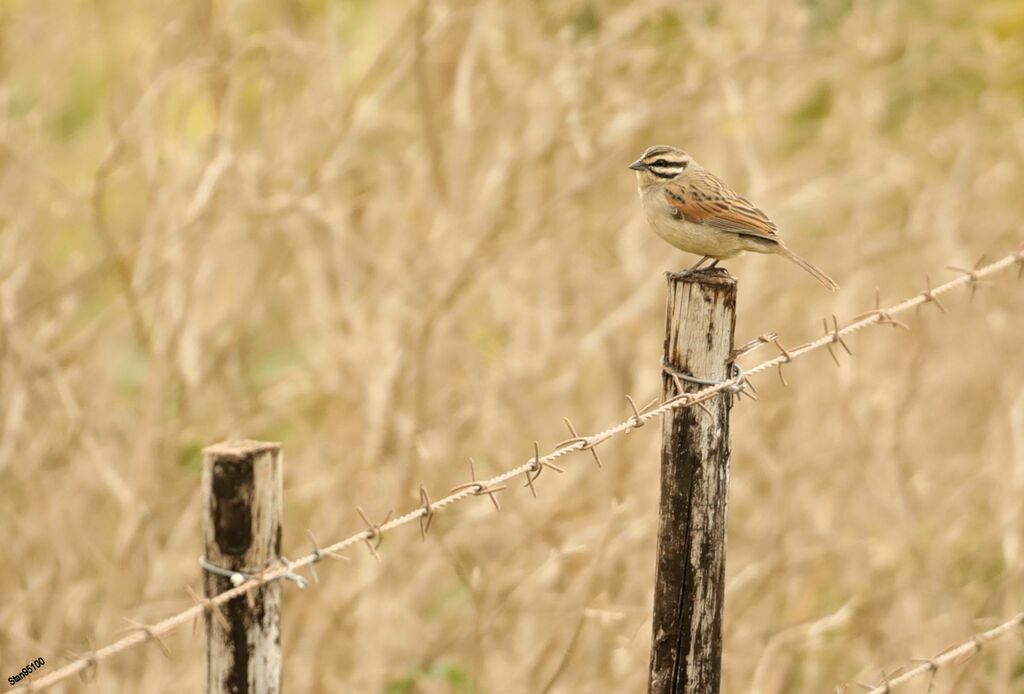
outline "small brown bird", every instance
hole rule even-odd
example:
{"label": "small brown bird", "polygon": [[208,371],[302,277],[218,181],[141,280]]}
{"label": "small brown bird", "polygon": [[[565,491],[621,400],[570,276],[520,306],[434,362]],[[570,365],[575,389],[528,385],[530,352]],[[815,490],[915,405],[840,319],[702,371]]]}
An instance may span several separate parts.
{"label": "small brown bird", "polygon": [[644,213],[654,232],[668,243],[681,250],[703,256],[688,272],[697,271],[708,259],[712,259],[711,268],[720,260],[733,257],[744,251],[780,254],[801,267],[832,292],[839,286],[823,271],[788,248],[777,234],[777,227],[765,213],[734,191],[681,150],[670,146],[659,145],[648,148],[640,158],[628,167],[637,172],[638,188]]}

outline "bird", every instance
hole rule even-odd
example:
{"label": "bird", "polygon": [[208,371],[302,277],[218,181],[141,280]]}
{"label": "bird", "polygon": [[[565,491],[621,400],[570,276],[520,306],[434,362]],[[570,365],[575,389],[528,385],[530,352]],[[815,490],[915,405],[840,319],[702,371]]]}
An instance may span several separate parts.
{"label": "bird", "polygon": [[715,267],[720,260],[731,258],[744,251],[779,254],[798,265],[831,291],[839,289],[837,283],[822,270],[790,249],[778,235],[776,224],[761,210],[703,167],[684,151],[668,145],[656,145],[649,148],[628,167],[635,171],[641,203],[646,219],[654,232],[672,246],[703,257],[683,275],[695,272],[710,259],[709,269]]}

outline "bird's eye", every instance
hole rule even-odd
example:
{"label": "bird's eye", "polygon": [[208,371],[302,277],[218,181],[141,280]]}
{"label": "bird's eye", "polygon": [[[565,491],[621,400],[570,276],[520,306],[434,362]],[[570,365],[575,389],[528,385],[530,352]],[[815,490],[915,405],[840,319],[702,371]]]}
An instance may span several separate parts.
{"label": "bird's eye", "polygon": [[663,159],[659,159],[654,162],[653,166],[665,167],[669,165],[667,161]]}

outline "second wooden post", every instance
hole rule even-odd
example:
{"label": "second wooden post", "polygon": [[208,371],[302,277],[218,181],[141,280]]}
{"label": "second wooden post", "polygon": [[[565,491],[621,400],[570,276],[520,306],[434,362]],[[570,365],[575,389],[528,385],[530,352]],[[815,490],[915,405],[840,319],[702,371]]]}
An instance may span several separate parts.
{"label": "second wooden post", "polygon": [[[677,409],[665,415],[662,429],[661,490],[649,694],[714,694],[720,691],[727,495],[730,463],[729,422],[732,394],[725,392],[704,403],[711,414],[696,406]],[[667,399],[677,394],[673,370],[687,393],[729,377],[735,320],[736,281],[723,270],[717,269],[681,276],[670,275],[666,323],[664,393]]]}
{"label": "second wooden post", "polygon": [[[251,441],[232,441],[204,448],[202,494],[204,539],[207,567],[204,571],[205,596],[211,598],[233,587],[232,571],[251,575],[276,564],[280,557],[282,512],[282,460],[280,444]],[[217,614],[211,612],[206,615],[207,649],[206,694],[277,694],[281,690],[280,580],[252,589],[250,601],[243,595],[228,601]]]}

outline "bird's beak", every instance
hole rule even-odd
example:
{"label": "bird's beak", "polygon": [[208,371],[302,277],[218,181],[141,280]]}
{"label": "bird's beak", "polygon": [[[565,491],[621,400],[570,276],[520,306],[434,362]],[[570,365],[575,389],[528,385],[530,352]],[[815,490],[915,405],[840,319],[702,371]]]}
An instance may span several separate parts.
{"label": "bird's beak", "polygon": [[634,162],[627,168],[637,171],[642,171],[648,168],[642,159],[639,159]]}

